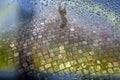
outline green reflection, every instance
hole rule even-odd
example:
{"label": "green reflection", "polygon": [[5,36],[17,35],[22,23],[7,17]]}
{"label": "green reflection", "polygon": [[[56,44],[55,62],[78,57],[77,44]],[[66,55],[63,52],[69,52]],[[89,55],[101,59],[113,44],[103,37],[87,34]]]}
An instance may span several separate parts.
{"label": "green reflection", "polygon": [[14,69],[13,64],[13,60],[12,56],[10,57],[7,56],[12,53],[13,54],[11,50],[7,44],[5,43],[6,41],[1,39],[0,37],[0,70],[13,70]]}

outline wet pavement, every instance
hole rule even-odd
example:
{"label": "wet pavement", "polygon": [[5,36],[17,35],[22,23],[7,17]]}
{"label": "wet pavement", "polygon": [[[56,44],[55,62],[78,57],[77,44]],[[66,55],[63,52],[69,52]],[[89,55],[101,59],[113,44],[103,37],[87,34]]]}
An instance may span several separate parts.
{"label": "wet pavement", "polygon": [[[37,4],[38,6],[34,6],[38,8],[38,10],[34,11],[36,12],[33,16],[29,15],[25,17],[22,14],[22,20],[26,20],[22,22],[20,20],[20,22],[15,29],[16,30],[11,30],[11,29],[6,32],[2,33],[0,39],[0,69],[10,70],[16,70],[16,69],[21,73],[34,76],[37,78],[41,78],[41,80],[44,78],[49,80],[83,80],[87,79],[91,80],[94,79],[96,80],[101,79],[112,80],[117,79],[119,80],[120,70],[120,34],[119,15],[114,14],[114,12],[105,9],[104,11],[102,8],[95,5],[91,6],[91,3],[87,2],[85,2],[86,6],[84,8],[84,6],[79,9],[77,4],[74,4],[78,7],[72,9],[72,5],[68,4],[67,9],[67,17],[68,21],[67,25],[63,28],[60,28],[60,26],[61,20],[56,7],[51,8],[47,13],[46,8],[44,8],[40,14],[39,10],[39,5],[41,4]],[[106,15],[105,11],[106,10],[109,13],[107,14]],[[31,17],[28,20],[27,17]],[[48,12],[51,12],[51,13],[48,14]],[[82,2],[78,4],[82,4]],[[53,10],[56,12],[52,12]],[[92,6],[89,8],[87,7]],[[114,20],[112,19],[115,18]]]}

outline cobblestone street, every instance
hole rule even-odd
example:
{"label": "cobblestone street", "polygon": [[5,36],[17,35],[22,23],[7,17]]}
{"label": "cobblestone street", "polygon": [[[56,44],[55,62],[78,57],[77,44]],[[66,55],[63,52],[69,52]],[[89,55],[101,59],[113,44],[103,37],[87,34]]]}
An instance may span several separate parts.
{"label": "cobblestone street", "polygon": [[[63,28],[60,28],[60,17],[58,13],[56,12],[49,13],[45,14],[46,16],[41,17],[42,13],[40,15],[39,13],[33,17],[33,19],[27,22],[23,22],[19,24],[16,30],[7,30],[9,31],[0,35],[0,69],[9,70],[15,70],[16,68],[22,73],[27,72],[25,73],[30,74],[34,73],[31,71],[36,70],[35,74],[34,75],[38,78],[43,78],[39,77],[43,75],[38,72],[41,72],[45,74],[50,74],[50,76],[45,76],[45,80],[49,80],[55,79],[51,77],[53,76],[57,76],[57,80],[86,80],[84,79],[91,80],[98,80],[98,78],[102,80],[104,79],[109,80],[113,80],[113,78],[112,77],[120,75],[120,26],[116,18],[116,22],[109,21],[105,20],[103,21],[100,19],[104,19],[99,16],[100,15],[95,15],[97,12],[97,10],[92,13],[85,12],[77,14],[78,9],[75,13],[75,10],[68,7],[67,8],[67,13],[68,11],[67,17],[68,21],[67,25]],[[102,15],[102,9],[100,8],[99,7],[98,11]],[[90,18],[89,15],[93,15]],[[81,12],[83,11],[85,10],[81,10]],[[87,10],[87,8],[84,9]],[[78,17],[80,18],[75,18]]]}

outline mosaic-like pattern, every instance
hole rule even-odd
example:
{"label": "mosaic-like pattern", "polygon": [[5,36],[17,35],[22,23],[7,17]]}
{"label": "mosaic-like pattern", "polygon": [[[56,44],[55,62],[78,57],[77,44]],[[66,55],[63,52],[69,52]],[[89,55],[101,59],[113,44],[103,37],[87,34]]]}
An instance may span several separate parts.
{"label": "mosaic-like pattern", "polygon": [[[23,78],[25,74],[30,76],[34,76],[36,79],[45,80],[93,80],[104,80],[102,79],[111,80],[119,80],[120,72],[120,18],[120,13],[110,9],[103,5],[99,4],[93,0],[65,0],[61,1],[53,0],[47,0],[31,1],[25,0],[25,2],[22,0],[18,3],[20,3],[20,12],[18,20],[17,27],[13,25],[7,29],[1,31],[0,40],[0,69],[9,70],[14,70],[18,69],[19,73],[23,73]],[[67,23],[65,27],[60,27],[62,21],[58,9],[61,4],[63,7],[66,2],[66,15]],[[120,5],[120,1],[116,2],[113,4]],[[27,1],[29,5],[26,5],[26,8],[24,8]],[[24,13],[26,11],[30,14]]]}

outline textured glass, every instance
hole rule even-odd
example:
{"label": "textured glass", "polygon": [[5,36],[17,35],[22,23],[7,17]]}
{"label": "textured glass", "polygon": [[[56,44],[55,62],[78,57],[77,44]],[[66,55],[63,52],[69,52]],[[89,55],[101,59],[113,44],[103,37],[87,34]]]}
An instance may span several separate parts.
{"label": "textured glass", "polygon": [[[120,0],[1,0],[0,3],[0,80],[8,79],[12,78],[12,80],[119,80],[120,78]],[[4,74],[8,74],[6,78]]]}

